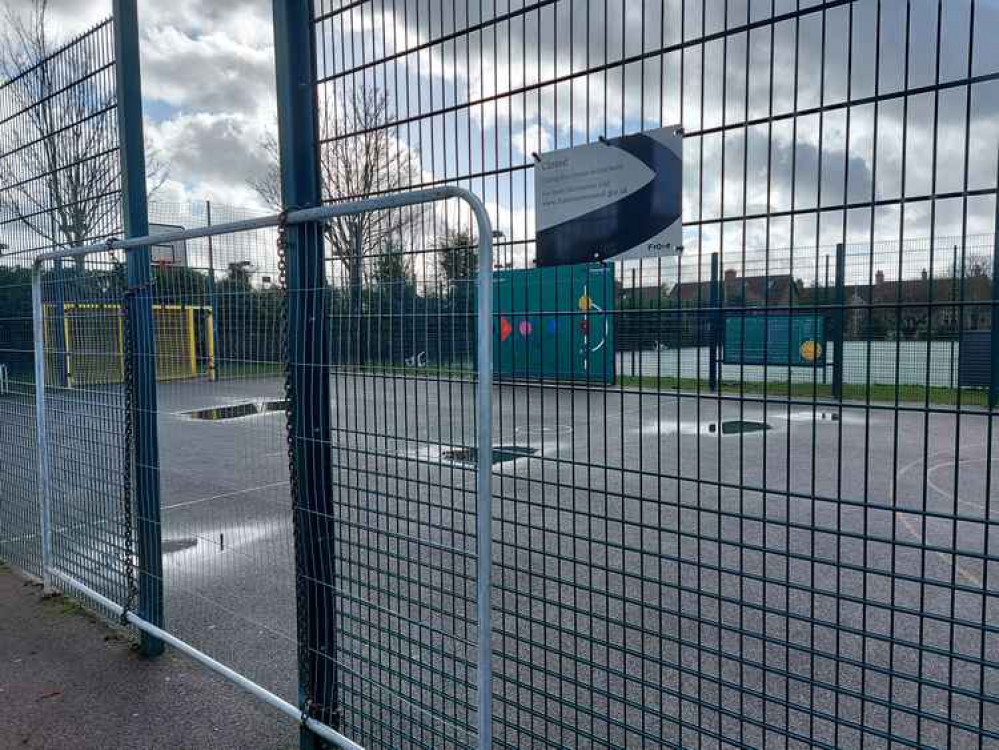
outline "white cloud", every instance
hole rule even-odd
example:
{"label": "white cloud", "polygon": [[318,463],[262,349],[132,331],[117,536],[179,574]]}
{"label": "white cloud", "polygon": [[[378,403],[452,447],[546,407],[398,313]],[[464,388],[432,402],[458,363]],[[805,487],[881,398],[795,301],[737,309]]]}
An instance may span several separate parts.
{"label": "white cloud", "polygon": [[271,22],[272,3],[268,0],[138,0],[138,9],[140,29],[143,34],[162,28],[175,28],[193,37],[218,33],[242,45],[253,47],[269,47],[273,42]]}
{"label": "white cloud", "polygon": [[[78,35],[111,14],[111,0],[49,0],[48,5],[49,29],[54,38],[65,38]],[[34,0],[4,0],[4,6],[19,14],[27,14],[34,5]]]}
{"label": "white cloud", "polygon": [[236,113],[203,113],[183,114],[158,123],[147,123],[147,139],[169,168],[169,179],[162,192],[174,199],[210,199],[236,206],[256,206],[261,202],[247,182],[265,170],[266,162],[259,144],[265,134],[262,121],[253,117]]}
{"label": "white cloud", "polygon": [[267,125],[273,121],[275,108],[271,3],[266,0],[144,0],[139,9],[144,96],[147,103],[147,137],[169,170],[169,178],[157,199],[194,200],[209,199],[234,206],[256,207],[262,203],[247,182],[262,173],[266,161],[260,145]]}
{"label": "white cloud", "polygon": [[222,31],[195,36],[174,26],[162,26],[149,29],[143,35],[142,55],[144,96],[148,99],[159,100],[185,112],[243,113],[263,116],[265,112],[273,112],[274,92],[273,52],[270,47],[259,47],[241,42]]}
{"label": "white cloud", "polygon": [[[270,19],[272,3],[268,0],[138,0],[147,139],[169,171],[169,178],[156,196],[158,200],[199,201],[208,198],[233,205],[256,206],[260,201],[246,183],[262,170],[261,140],[265,124],[274,120],[273,32]],[[49,25],[54,38],[63,39],[79,34],[111,13],[111,0],[49,0]],[[30,11],[33,0],[3,0],[8,7],[19,14]]]}

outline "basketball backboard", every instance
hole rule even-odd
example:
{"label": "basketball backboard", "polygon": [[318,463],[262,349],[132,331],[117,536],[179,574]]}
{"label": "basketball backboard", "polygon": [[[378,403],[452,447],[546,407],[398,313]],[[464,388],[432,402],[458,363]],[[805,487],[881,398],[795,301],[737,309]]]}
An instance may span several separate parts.
{"label": "basketball backboard", "polygon": [[[151,263],[155,265],[186,267],[188,263],[186,239],[178,241],[152,245],[150,249]],[[150,235],[154,235],[183,230],[184,227],[177,225],[156,224],[150,223],[149,228]]]}

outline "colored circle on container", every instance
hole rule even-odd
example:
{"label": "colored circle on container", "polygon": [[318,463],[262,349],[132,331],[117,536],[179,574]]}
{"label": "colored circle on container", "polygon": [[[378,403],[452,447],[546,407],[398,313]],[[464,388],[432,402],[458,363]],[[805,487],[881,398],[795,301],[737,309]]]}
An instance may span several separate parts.
{"label": "colored circle on container", "polygon": [[519,332],[523,337],[527,337],[531,335],[533,331],[533,326],[529,320],[523,320],[519,325]]}
{"label": "colored circle on container", "polygon": [[823,349],[821,343],[811,340],[807,340],[802,343],[799,349],[802,359],[809,362],[813,362],[822,356]]}

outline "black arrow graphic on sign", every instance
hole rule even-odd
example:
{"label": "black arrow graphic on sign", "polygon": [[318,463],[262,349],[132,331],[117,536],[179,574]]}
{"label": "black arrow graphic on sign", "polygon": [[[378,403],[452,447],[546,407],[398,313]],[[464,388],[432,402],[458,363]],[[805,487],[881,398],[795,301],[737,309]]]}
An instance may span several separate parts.
{"label": "black arrow graphic on sign", "polygon": [[608,147],[620,149],[641,161],[654,173],[654,177],[640,189],[608,205],[539,232],[537,236],[537,266],[568,265],[607,259],[631,249],[647,241],[680,219],[682,203],[681,160],[669,147],[642,133],[608,141]]}

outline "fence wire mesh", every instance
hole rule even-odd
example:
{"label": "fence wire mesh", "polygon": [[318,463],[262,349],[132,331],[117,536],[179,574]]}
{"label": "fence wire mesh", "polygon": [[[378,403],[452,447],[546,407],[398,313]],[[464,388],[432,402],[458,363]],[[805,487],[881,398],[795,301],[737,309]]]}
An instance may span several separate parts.
{"label": "fence wire mesh", "polygon": [[[517,448],[494,472],[495,598],[495,747],[939,747],[987,748],[999,739],[996,633],[994,423],[983,385],[962,383],[962,359],[995,324],[996,96],[999,65],[986,36],[996,10],[989,3],[873,0],[798,3],[603,0],[508,3],[319,0],[314,15],[321,160],[329,200],[443,184],[465,185],[485,199],[497,229],[496,385],[495,442]],[[536,281],[534,169],[548,151],[675,124],[684,126],[684,253],[680,259],[612,264],[586,289],[569,268]],[[801,341],[813,364],[749,364],[747,329],[784,318],[820,320],[830,337]],[[429,332],[393,381],[413,419],[419,416],[415,395],[464,382],[448,352],[437,356]],[[374,746],[422,746],[424,735],[381,737],[379,717],[368,717],[362,735]],[[342,345],[357,347],[376,314],[359,304]],[[372,154],[362,187],[328,168]],[[448,329],[447,313],[413,306],[413,326]],[[435,474],[433,492],[458,491],[461,481]],[[572,377],[555,377],[573,352],[582,352]],[[837,284],[836,244],[846,245],[842,283]],[[711,256],[717,252],[719,277],[712,300]],[[372,359],[399,360],[368,345]]]}
{"label": "fence wire mesh", "polygon": [[[124,604],[129,598],[133,562],[134,516],[127,506],[131,499],[125,487],[131,483],[131,462],[126,457],[126,394],[122,379],[122,332],[125,327],[125,279],[107,256],[67,268],[48,261],[43,267],[42,288],[45,372],[45,388],[44,440],[38,449],[47,453],[49,505],[49,567],[82,582],[113,601]],[[36,477],[42,460],[38,453],[34,456]]]}
{"label": "fence wire mesh", "polygon": [[[484,197],[498,228],[494,443],[495,747],[987,748],[999,742],[996,518],[994,384],[965,383],[963,361],[988,331],[995,368],[996,59],[985,35],[996,11],[986,2],[829,1],[824,3],[603,0],[506,3],[321,0],[315,3],[321,170],[330,202],[457,181]],[[470,220],[454,205],[333,221],[318,238],[328,253],[306,313],[330,324],[330,350],[287,361],[281,329],[284,294],[273,231],[242,233],[153,248],[166,618],[171,631],[290,699],[296,661],[317,713],[368,747],[457,747],[474,745],[474,449],[475,254]],[[0,86],[0,451],[0,557],[41,574],[29,269],[36,252],[114,233],[119,199],[109,23]],[[53,486],[62,500],[52,524],[56,564],[120,602],[130,558],[123,501],[122,289],[106,257],[45,267],[44,323]],[[546,299],[534,271],[534,153],[673,123],[685,125],[685,253],[680,259],[553,270]],[[329,386],[329,432],[313,442],[314,469],[330,481],[327,507],[291,505],[285,409],[284,365],[308,386]],[[811,365],[750,363],[748,332],[762,319],[765,358],[771,321],[796,318],[826,327],[796,350]],[[212,222],[208,205],[152,208],[162,227]],[[49,193],[88,168],[104,183],[82,202]]]}
{"label": "fence wire mesh", "polygon": [[[0,367],[6,372],[6,387],[0,395],[0,443],[0,557],[35,576],[42,576],[38,454],[32,338],[31,263],[39,252],[81,245],[113,233],[119,224],[120,193],[112,25],[107,20],[60,48],[41,51],[45,56],[20,70],[21,60],[3,59],[3,82],[0,86]],[[53,543],[60,562],[118,601],[124,560],[122,553],[120,492],[122,484],[121,399],[119,392],[88,383],[111,365],[111,339],[120,320],[120,304],[106,259],[95,263],[85,261],[49,264],[44,268],[46,350],[50,376],[49,417],[53,424],[52,464],[55,487],[68,501],[53,519]],[[83,375],[83,388],[69,390],[72,365]],[[67,354],[67,344],[75,334],[75,363]],[[105,314],[87,305],[105,306]]]}
{"label": "fence wire mesh", "polygon": [[[289,492],[283,380],[282,315],[284,290],[278,283],[276,233],[269,229],[222,234],[153,247],[153,308],[169,311],[169,325],[156,326],[157,388],[163,553],[163,584],[167,627],[173,634],[293,703],[297,701],[293,533]],[[149,209],[153,230],[190,229],[258,217],[267,213],[212,203],[152,202]]]}

